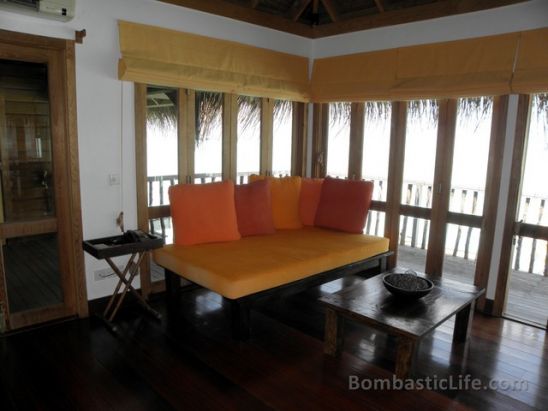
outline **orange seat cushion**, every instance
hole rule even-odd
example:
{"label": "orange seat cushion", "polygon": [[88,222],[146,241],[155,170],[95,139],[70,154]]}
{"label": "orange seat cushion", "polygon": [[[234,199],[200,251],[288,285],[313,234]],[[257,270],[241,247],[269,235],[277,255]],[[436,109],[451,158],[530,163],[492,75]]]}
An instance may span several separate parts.
{"label": "orange seat cushion", "polygon": [[372,197],[373,187],[373,183],[369,181],[336,179],[328,177],[324,180],[319,203],[315,219],[315,226],[339,230],[351,233],[362,233],[364,228]]}
{"label": "orange seat cushion", "polygon": [[234,299],[289,283],[369,258],[388,251],[389,242],[387,238],[377,237],[360,234],[352,234],[312,227],[306,227],[299,230],[281,230],[272,235],[246,237],[238,241],[190,246],[168,245],[153,251],[155,263],[189,280],[230,299]]}
{"label": "orange seat cushion", "polygon": [[301,188],[299,205],[300,219],[305,226],[314,226],[315,217],[320,199],[323,179],[311,178],[303,178],[301,184]]}
{"label": "orange seat cushion", "polygon": [[[301,177],[286,177],[276,178],[268,176],[266,179],[270,181],[271,186],[272,204],[272,213],[275,229],[297,229],[303,227],[300,217],[299,210],[299,204],[301,185]],[[264,179],[266,176],[251,175],[248,180],[252,182]]]}
{"label": "orange seat cushion", "polygon": [[275,232],[272,214],[271,189],[269,180],[263,180],[235,186],[235,202],[238,226],[239,231],[242,237],[254,235],[258,235],[271,234]]}
{"label": "orange seat cushion", "polygon": [[182,184],[171,186],[169,190],[170,207],[174,230],[174,244],[189,245],[237,240],[241,238],[237,224],[234,196],[234,184],[230,180],[225,182],[196,185],[190,184]]}

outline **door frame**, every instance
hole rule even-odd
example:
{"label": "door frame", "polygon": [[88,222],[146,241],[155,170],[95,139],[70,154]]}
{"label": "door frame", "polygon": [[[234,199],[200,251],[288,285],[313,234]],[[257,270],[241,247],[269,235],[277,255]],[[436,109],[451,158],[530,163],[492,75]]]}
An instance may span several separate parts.
{"label": "door frame", "polygon": [[56,204],[56,224],[59,237],[59,246],[64,257],[60,261],[64,302],[58,305],[14,313],[10,313],[4,273],[2,252],[0,257],[0,329],[11,330],[70,316],[86,317],[88,313],[88,306],[82,246],[82,228],[78,152],[75,65],[75,41],[0,30],[0,59],[23,61],[48,64],[48,70],[56,75],[48,75],[48,87],[50,91],[50,117],[52,138],[59,142],[52,147],[55,168]]}

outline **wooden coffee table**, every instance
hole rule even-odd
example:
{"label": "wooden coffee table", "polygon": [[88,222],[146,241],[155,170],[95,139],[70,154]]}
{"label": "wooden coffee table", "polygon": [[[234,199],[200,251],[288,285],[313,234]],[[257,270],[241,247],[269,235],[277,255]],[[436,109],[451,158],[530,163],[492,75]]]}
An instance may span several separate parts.
{"label": "wooden coffee table", "polygon": [[418,344],[422,338],[448,319],[456,314],[453,342],[459,343],[468,341],[476,300],[486,291],[475,286],[423,274],[418,274],[433,281],[435,286],[431,293],[421,299],[413,301],[402,301],[393,296],[385,288],[382,281],[385,272],[358,284],[322,298],[320,300],[326,307],[325,340],[324,351],[330,355],[338,355],[343,345],[344,319],[350,319],[397,337],[397,353],[395,373],[398,378],[406,378],[410,372]]}

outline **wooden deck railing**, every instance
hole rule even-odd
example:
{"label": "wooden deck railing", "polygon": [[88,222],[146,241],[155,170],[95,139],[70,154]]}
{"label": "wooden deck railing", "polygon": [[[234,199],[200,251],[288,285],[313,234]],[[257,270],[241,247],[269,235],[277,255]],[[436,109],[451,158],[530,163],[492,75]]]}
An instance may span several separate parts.
{"label": "wooden deck railing", "polygon": [[[548,276],[548,242],[517,235],[514,247],[514,270],[540,274]],[[400,222],[399,244],[425,250],[427,246],[430,221],[426,218],[419,218],[402,214]],[[451,190],[450,199],[450,210],[455,213],[480,216],[483,209],[484,190],[457,187]],[[451,255],[461,257],[467,260],[475,260],[478,244],[477,227],[456,224],[456,231],[452,244],[446,244],[446,252]],[[178,183],[178,175],[148,176],[148,207],[168,205],[168,197],[167,193],[170,186]],[[417,182],[405,182],[402,205],[430,209],[432,205],[432,184]],[[542,224],[547,199],[533,196],[524,196],[522,200],[522,220]],[[384,211],[370,210],[367,220],[365,230],[367,234],[379,236],[384,234]],[[151,231],[164,235],[171,229],[171,220],[168,216],[150,220]],[[375,178],[373,182],[375,187],[374,201],[386,201],[386,180]],[[222,176],[219,172],[211,174],[195,174],[194,181],[198,184],[221,181]],[[237,184],[247,183],[252,172],[244,172],[237,175]],[[538,262],[542,257],[541,247],[547,248],[543,264]],[[288,175],[283,171],[274,175]]]}

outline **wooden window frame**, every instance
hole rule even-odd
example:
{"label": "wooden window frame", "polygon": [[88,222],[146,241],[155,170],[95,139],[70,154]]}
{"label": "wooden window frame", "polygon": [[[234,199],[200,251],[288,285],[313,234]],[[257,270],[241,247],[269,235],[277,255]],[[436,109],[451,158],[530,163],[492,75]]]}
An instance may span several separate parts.
{"label": "wooden window frame", "polygon": [[[170,205],[148,206],[146,122],[147,114],[147,84],[134,83],[136,185],[137,189],[137,220],[138,228],[146,232],[150,231],[150,220],[170,217]],[[178,182],[193,183],[195,174],[194,157],[196,132],[195,101],[196,91],[189,89],[178,89],[178,125],[177,129],[178,147]],[[237,176],[237,146],[238,94],[223,93],[222,141],[222,174],[224,180],[231,179],[236,182]],[[305,176],[307,162],[308,108],[306,104],[293,102],[292,150],[291,165],[292,175]],[[274,100],[269,98],[261,98],[260,157],[260,174],[271,175],[272,171],[273,125]],[[165,281],[151,282],[150,258],[147,254],[140,267],[141,293],[146,299],[151,294],[165,291]]]}
{"label": "wooden window frame", "polygon": [[[435,168],[434,173],[432,208],[427,208],[401,204],[407,121],[407,102],[393,101],[392,105],[387,201],[372,201],[371,210],[385,212],[385,229],[384,236],[390,240],[390,250],[393,254],[388,260],[388,267],[392,269],[396,265],[398,253],[400,216],[405,216],[430,220],[429,239],[425,272],[440,275],[443,271],[447,225],[454,224],[481,229],[474,280],[475,285],[486,287],[489,275],[489,269],[492,253],[498,200],[502,168],[502,153],[504,144],[508,107],[508,96],[493,96],[493,109],[484,202],[483,215],[479,216],[449,211],[449,205],[457,116],[457,99],[439,99],[439,111]],[[328,120],[329,105],[325,104],[314,104],[313,127],[312,173],[314,177],[325,177],[326,171]],[[351,103],[351,124],[348,173],[351,178],[362,179],[363,147],[364,103]],[[478,302],[478,308],[483,309],[485,302],[485,297]]]}
{"label": "wooden window frame", "polygon": [[516,222],[519,209],[519,202],[521,198],[521,189],[525,162],[526,148],[531,110],[531,95],[520,94],[518,101],[518,107],[511,167],[509,187],[504,222],[502,243],[494,302],[493,303],[492,314],[496,316],[503,316],[508,290],[513,243],[513,239],[515,235],[540,239],[548,241],[548,228],[534,225]]}

